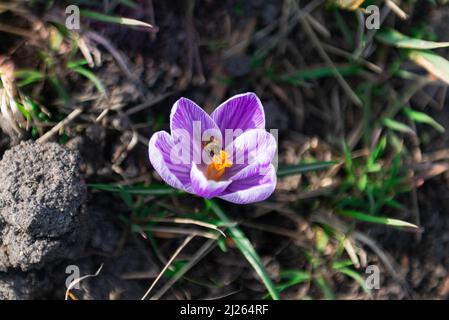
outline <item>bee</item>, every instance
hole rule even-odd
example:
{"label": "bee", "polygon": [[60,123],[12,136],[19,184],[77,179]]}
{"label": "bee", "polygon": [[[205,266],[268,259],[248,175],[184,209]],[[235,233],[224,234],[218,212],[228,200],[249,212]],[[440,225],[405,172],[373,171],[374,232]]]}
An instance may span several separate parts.
{"label": "bee", "polygon": [[222,176],[225,172],[225,169],[232,167],[233,163],[229,158],[229,154],[224,150],[222,150],[222,146],[221,141],[217,140],[212,136],[207,142],[203,143],[203,150],[208,157],[211,157],[205,161],[208,165],[207,170],[205,174],[207,178],[218,181]]}
{"label": "bee", "polygon": [[214,138],[216,137],[211,136],[209,140],[210,141],[203,142],[203,149],[206,153],[211,159],[216,155],[220,155],[220,151],[222,150],[221,146],[221,142],[218,140]]}

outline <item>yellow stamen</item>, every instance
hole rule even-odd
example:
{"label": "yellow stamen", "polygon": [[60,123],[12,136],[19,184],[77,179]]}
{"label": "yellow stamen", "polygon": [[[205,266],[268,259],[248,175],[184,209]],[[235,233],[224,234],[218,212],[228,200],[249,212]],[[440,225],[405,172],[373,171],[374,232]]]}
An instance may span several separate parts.
{"label": "yellow stamen", "polygon": [[219,155],[215,154],[212,159],[212,163],[208,166],[207,173],[207,178],[217,180],[224,174],[225,170],[225,168],[229,168],[233,165],[232,161],[228,158],[229,156],[227,152],[223,150],[221,150]]}
{"label": "yellow stamen", "polygon": [[73,300],[78,300],[74,294],[70,291],[68,291],[68,296]]}

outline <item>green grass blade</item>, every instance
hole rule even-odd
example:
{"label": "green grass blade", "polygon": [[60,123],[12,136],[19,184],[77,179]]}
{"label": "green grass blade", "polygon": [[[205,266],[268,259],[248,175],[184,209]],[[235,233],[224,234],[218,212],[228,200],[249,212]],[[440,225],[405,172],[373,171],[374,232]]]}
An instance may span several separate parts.
{"label": "green grass blade", "polygon": [[336,212],[341,215],[359,220],[365,222],[380,224],[386,225],[394,227],[404,228],[411,228],[418,229],[417,225],[402,220],[385,217],[376,216],[363,213],[358,211],[352,210],[340,210]]}
{"label": "green grass blade", "polygon": [[218,205],[215,201],[211,200],[206,200],[206,202],[210,202],[211,208],[215,215],[225,224],[230,226],[228,228],[230,237],[232,238],[238,248],[259,276],[264,284],[273,300],[280,300],[279,294],[271,280],[260,258],[249,240],[241,230],[237,226],[232,226],[232,222],[225,213]]}
{"label": "green grass blade", "polygon": [[335,22],[338,27],[346,42],[351,47],[355,46],[354,45],[354,39],[353,34],[349,27],[347,23],[340,13],[339,10],[333,10],[335,17]]}
{"label": "green grass blade", "polygon": [[439,42],[429,41],[413,38],[405,35],[391,28],[386,28],[388,29],[381,30],[376,33],[376,38],[380,41],[384,43],[392,45],[399,48],[414,49],[421,49],[419,50],[428,49],[434,49],[438,48],[449,47],[449,42]]}
{"label": "green grass blade", "polygon": [[353,262],[349,259],[345,259],[347,260],[335,261],[332,264],[332,268],[336,270],[347,267],[349,267],[353,266]]}
{"label": "green grass blade", "polygon": [[104,191],[121,193],[121,192],[125,191],[129,194],[138,195],[169,195],[179,193],[181,193],[181,191],[172,188],[168,186],[162,185],[138,186],[127,186],[107,184],[88,184],[88,186],[94,189]]}
{"label": "green grass blade", "polygon": [[365,293],[368,293],[369,291],[368,287],[366,285],[365,280],[359,273],[352,269],[347,267],[343,267],[343,268],[336,269],[341,273],[344,274],[349,277],[356,281],[358,283]]}
{"label": "green grass blade", "polygon": [[382,137],[381,137],[377,145],[374,149],[370,154],[368,160],[368,165],[374,165],[376,162],[383,154],[387,145],[387,138],[388,137],[384,136]]}
{"label": "green grass blade", "polygon": [[286,280],[287,281],[281,284],[276,287],[278,291],[278,292],[282,292],[288,288],[311,280],[312,276],[307,272],[299,270],[290,270],[279,273],[281,278]]}
{"label": "green grass blade", "polygon": [[37,82],[41,81],[45,79],[45,75],[41,72],[36,70],[19,70],[14,73],[16,78],[21,79],[18,83],[18,86],[21,87]]}
{"label": "green grass blade", "polygon": [[139,7],[134,1],[128,0],[119,0],[119,2],[123,5],[133,9],[135,9]]}
{"label": "green grass blade", "polygon": [[350,148],[346,141],[343,141],[342,146],[343,144],[344,161],[345,169],[348,175],[348,182],[353,183],[355,179],[355,172],[354,172],[352,156]]}
{"label": "green grass blade", "polygon": [[100,80],[94,73],[87,69],[83,67],[79,66],[75,67],[72,67],[71,70],[85,77],[91,81],[93,81],[92,82],[100,93],[104,94],[106,92],[104,87],[101,81]]}
{"label": "green grass blade", "polygon": [[435,120],[431,117],[425,113],[414,110],[410,108],[404,108],[403,110],[406,115],[412,120],[415,122],[420,123],[428,124],[441,133],[445,132],[445,128]]}
{"label": "green grass blade", "polygon": [[396,131],[413,135],[415,135],[415,134],[414,130],[410,127],[403,123],[390,118],[385,118],[383,121],[383,125],[388,128]]}
{"label": "green grass blade", "polygon": [[316,277],[315,282],[322,292],[324,296],[324,299],[329,300],[333,300],[335,299],[335,295],[332,290],[330,286],[327,283],[325,279],[322,275],[320,275]]}
{"label": "green grass blade", "polygon": [[152,25],[139,20],[134,19],[115,16],[111,16],[88,10],[80,10],[80,14],[85,17],[95,20],[108,23],[111,23],[123,25],[141,27],[145,27],[151,29],[155,29]]}
{"label": "green grass blade", "polygon": [[363,71],[363,67],[353,64],[348,64],[350,65],[338,66],[334,69],[330,67],[319,67],[311,69],[304,70],[298,71],[292,74],[288,75],[281,76],[280,80],[287,82],[293,85],[300,85],[305,81],[331,77],[335,75],[335,69],[343,76],[358,75]]}
{"label": "green grass blade", "polygon": [[66,90],[57,76],[51,76],[49,79],[49,81],[52,87],[54,88],[58,95],[63,101],[66,105],[70,105],[71,104],[71,100],[70,96],[67,92]]}
{"label": "green grass blade", "polygon": [[320,170],[324,170],[336,164],[338,162],[330,161],[324,161],[326,162],[321,162],[307,163],[282,167],[278,169],[277,174],[278,177],[282,177],[292,175],[299,174],[307,172]]}
{"label": "green grass blade", "polygon": [[353,165],[351,152],[350,149],[350,148],[346,141],[343,141],[343,147],[345,162],[346,168],[347,166],[348,171],[352,171],[352,165]]}
{"label": "green grass blade", "polygon": [[81,59],[77,60],[71,60],[67,62],[67,66],[70,70],[71,69],[82,66],[86,65],[89,63],[84,59]]}

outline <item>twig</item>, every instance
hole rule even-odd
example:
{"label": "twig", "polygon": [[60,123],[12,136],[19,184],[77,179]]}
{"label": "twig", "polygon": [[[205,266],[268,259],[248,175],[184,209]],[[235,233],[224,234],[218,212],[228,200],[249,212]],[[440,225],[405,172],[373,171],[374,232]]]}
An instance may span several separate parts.
{"label": "twig", "polygon": [[44,143],[46,142],[62,128],[75,119],[83,112],[81,108],[77,108],[71,112],[65,119],[61,121],[57,124],[50,130],[38,139],[37,140],[38,143]]}

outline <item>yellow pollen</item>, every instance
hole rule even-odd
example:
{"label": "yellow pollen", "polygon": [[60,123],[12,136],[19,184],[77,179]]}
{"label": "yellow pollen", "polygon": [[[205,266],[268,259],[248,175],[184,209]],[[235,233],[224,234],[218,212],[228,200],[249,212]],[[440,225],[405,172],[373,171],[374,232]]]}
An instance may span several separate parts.
{"label": "yellow pollen", "polygon": [[221,150],[219,155],[214,155],[212,159],[212,163],[208,166],[207,173],[207,177],[208,179],[219,180],[220,177],[224,174],[225,170],[225,168],[229,168],[232,167],[233,163],[232,162],[229,158],[229,156],[227,152],[223,150]]}

